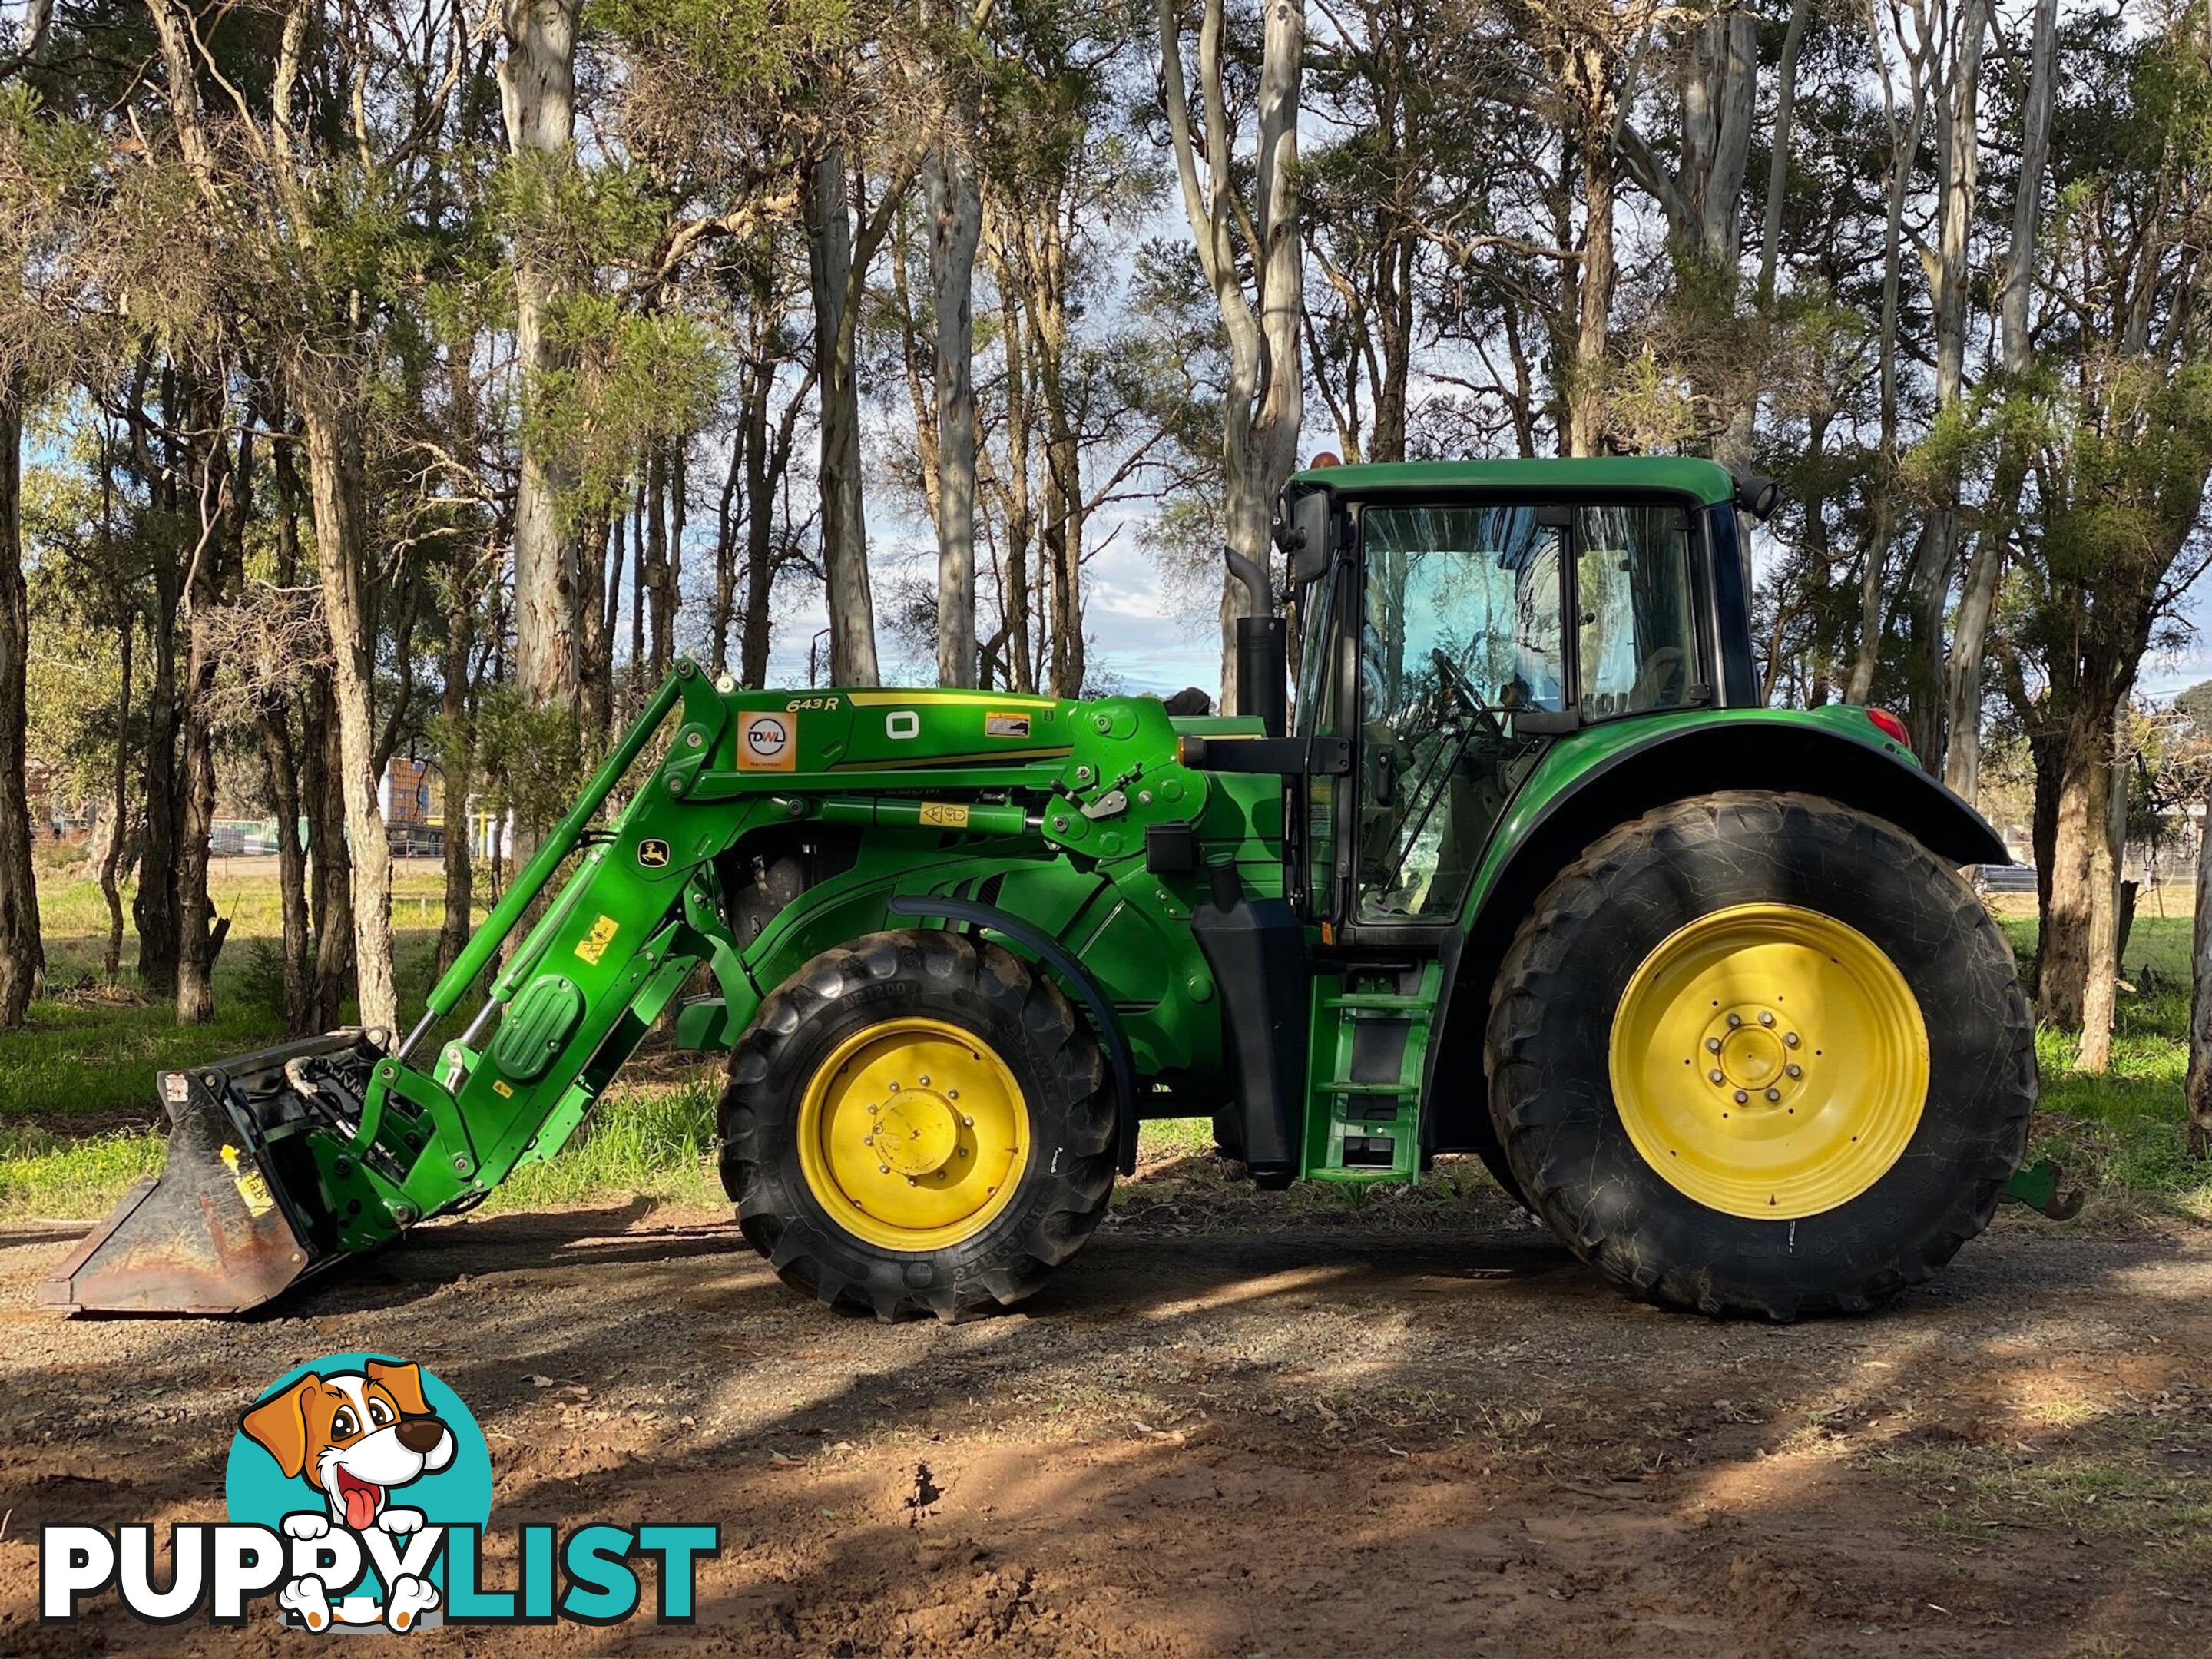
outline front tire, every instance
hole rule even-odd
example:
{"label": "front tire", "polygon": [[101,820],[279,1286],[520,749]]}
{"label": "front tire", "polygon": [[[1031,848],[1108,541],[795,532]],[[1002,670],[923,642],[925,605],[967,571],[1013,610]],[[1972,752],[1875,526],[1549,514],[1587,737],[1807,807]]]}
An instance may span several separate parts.
{"label": "front tire", "polygon": [[1095,1039],[1049,978],[1002,948],[939,929],[874,933],[815,957],[767,1000],[736,1048],[720,1115],[722,1178],[746,1237],[790,1285],[828,1304],[887,1321],[927,1313],[948,1321],[1018,1303],[1081,1247],[1103,1212],[1111,1186],[1115,1120],[1105,1070]]}
{"label": "front tire", "polygon": [[2008,945],[1964,881],[1917,842],[1870,816],[1815,797],[1735,792],[1667,806],[1613,832],[1552,884],[1520,930],[1495,986],[1486,1055],[1495,1125],[1522,1191],[1568,1245],[1633,1297],[1712,1314],[1798,1315],[1864,1310],[1930,1275],[1984,1226],[2021,1156],[2036,1091],[2032,1025]]}

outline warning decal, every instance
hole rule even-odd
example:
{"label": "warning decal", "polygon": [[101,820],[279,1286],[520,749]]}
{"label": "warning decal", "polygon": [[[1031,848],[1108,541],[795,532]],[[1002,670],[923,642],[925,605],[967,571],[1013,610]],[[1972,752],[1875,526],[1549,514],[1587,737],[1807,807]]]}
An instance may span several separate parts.
{"label": "warning decal", "polygon": [[796,767],[795,716],[787,713],[755,712],[740,715],[738,732],[737,764],[739,770],[793,771]]}
{"label": "warning decal", "polygon": [[986,719],[986,735],[995,738],[1028,738],[1031,733],[1031,717],[1026,713],[989,713]]}
{"label": "warning decal", "polygon": [[920,822],[923,826],[964,830],[969,825],[969,810],[965,804],[932,802],[926,802],[921,804]]}

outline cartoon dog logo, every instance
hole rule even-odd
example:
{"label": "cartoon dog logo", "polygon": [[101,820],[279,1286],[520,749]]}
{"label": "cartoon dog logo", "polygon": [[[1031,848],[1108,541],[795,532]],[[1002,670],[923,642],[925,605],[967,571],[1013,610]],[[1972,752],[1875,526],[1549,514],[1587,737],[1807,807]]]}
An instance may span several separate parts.
{"label": "cartoon dog logo", "polygon": [[[425,1401],[419,1366],[369,1358],[360,1371],[309,1372],[243,1413],[241,1431],[269,1453],[289,1479],[301,1479],[324,1496],[327,1512],[299,1511],[283,1517],[283,1531],[295,1539],[314,1540],[327,1534],[334,1524],[360,1534],[374,1528],[400,1537],[423,1526],[422,1510],[392,1503],[391,1493],[449,1465],[457,1449],[453,1434]],[[423,1578],[406,1574],[387,1588],[382,1618],[391,1629],[403,1632],[440,1603],[437,1589]],[[326,1627],[333,1618],[320,1580],[311,1577],[289,1581],[278,1600],[315,1631]]]}

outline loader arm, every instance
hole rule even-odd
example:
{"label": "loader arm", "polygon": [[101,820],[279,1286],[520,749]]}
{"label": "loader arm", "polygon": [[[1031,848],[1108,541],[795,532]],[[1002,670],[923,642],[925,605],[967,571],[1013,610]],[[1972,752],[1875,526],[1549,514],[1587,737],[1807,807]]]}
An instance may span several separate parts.
{"label": "loader arm", "polygon": [[[684,662],[665,680],[428,997],[425,1013],[396,1048],[382,1031],[347,1030],[160,1079],[173,1126],[169,1162],[161,1178],[142,1182],[43,1287],[47,1304],[84,1310],[230,1312],[256,1305],[319,1269],[385,1242],[418,1220],[471,1207],[520,1164],[556,1153],[696,967],[710,966],[733,1006],[750,996],[720,905],[712,858],[770,805],[766,798],[732,803],[707,816],[681,811],[684,793],[722,738],[730,711],[692,663]],[[456,1014],[559,872],[580,849],[583,855],[510,956],[464,1030],[423,1056],[438,1026]],[[611,830],[590,828],[617,787],[680,709],[667,759],[653,771]]]}

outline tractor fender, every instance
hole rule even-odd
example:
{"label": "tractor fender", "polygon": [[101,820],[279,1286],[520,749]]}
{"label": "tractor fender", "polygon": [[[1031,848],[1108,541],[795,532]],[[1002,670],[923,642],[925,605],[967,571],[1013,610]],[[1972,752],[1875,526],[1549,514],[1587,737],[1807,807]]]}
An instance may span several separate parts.
{"label": "tractor fender", "polygon": [[1655,721],[1639,733],[1625,722],[1578,734],[1607,744],[1601,753],[1584,759],[1574,737],[1557,745],[1528,780],[1493,832],[1462,922],[1443,951],[1443,1033],[1431,1052],[1424,1143],[1431,1151],[1480,1152],[1496,1171],[1503,1168],[1489,1115],[1481,1049],[1492,987],[1516,932],[1550,881],[1611,830],[1668,803],[1725,790],[1747,788],[1820,796],[1889,822],[1954,865],[2011,863],[2003,839],[1977,811],[1869,724],[1863,739],[1836,722],[1857,714],[1757,710]]}
{"label": "tractor fender", "polygon": [[1134,1173],[1138,1127],[1136,1073],[1127,1038],[1102,989],[1066,948],[1036,926],[999,908],[975,901],[939,896],[916,895],[891,897],[884,907],[892,915],[920,920],[934,917],[998,933],[1029,951],[1064,981],[1088,1012],[1107,1056],[1115,1092],[1117,1165],[1125,1176]]}

